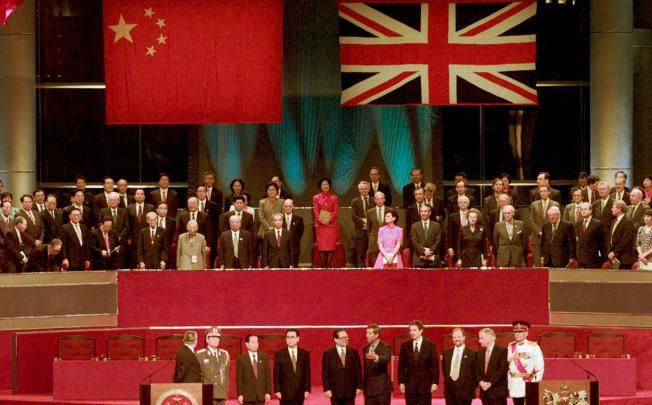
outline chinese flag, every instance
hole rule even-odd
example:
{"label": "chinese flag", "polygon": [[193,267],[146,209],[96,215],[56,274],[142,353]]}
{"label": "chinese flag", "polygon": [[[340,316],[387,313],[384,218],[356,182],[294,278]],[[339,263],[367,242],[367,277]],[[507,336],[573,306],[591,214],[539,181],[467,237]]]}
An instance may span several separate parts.
{"label": "chinese flag", "polygon": [[22,0],[0,0],[0,24],[5,25],[7,24],[9,16],[22,4]]}
{"label": "chinese flag", "polygon": [[249,123],[281,121],[282,81],[283,0],[103,0],[106,97],[106,120],[108,124]]}

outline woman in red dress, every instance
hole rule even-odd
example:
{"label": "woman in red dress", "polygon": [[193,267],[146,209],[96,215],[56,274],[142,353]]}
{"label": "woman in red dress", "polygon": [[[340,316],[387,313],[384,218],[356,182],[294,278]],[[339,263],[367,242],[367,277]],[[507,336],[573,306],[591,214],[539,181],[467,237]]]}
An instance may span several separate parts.
{"label": "woman in red dress", "polygon": [[322,178],[318,183],[321,192],[313,196],[313,209],[315,229],[315,235],[318,249],[320,256],[321,265],[324,269],[329,267],[334,253],[336,244],[339,238],[339,225],[337,222],[337,215],[339,207],[339,201],[338,196],[331,192],[332,181],[328,178]]}

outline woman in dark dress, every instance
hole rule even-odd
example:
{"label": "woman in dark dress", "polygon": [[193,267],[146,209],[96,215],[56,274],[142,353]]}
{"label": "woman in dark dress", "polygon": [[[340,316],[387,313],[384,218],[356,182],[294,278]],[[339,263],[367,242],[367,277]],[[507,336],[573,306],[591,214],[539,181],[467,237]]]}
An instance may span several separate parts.
{"label": "woman in dark dress", "polygon": [[468,211],[468,224],[462,228],[459,234],[457,251],[460,252],[457,267],[482,267],[486,266],[485,238],[485,229],[480,222],[481,212],[477,209],[473,208]]}

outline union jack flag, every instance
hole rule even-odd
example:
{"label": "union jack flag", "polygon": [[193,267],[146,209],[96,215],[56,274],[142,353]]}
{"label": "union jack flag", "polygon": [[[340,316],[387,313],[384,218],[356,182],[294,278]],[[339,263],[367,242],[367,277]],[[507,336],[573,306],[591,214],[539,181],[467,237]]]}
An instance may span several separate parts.
{"label": "union jack flag", "polygon": [[536,37],[535,32],[536,0],[360,0],[340,0],[338,4],[340,27],[340,53],[342,84],[341,104],[346,106],[418,104],[441,105],[519,105],[538,104],[535,85]]}

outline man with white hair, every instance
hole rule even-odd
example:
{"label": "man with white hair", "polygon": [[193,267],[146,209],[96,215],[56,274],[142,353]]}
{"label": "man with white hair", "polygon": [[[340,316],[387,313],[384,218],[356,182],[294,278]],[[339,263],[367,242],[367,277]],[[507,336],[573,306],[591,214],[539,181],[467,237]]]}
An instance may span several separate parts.
{"label": "man with white hair", "polygon": [[530,204],[529,221],[530,232],[534,257],[535,259],[533,265],[539,265],[537,258],[541,257],[541,235],[543,227],[548,221],[547,213],[549,208],[554,207],[560,207],[559,203],[551,198],[551,189],[549,185],[545,184],[538,187],[540,198]]}
{"label": "man with white hair", "polygon": [[218,259],[220,269],[246,269],[251,267],[254,258],[253,251],[253,234],[241,227],[242,217],[237,215],[233,215],[229,217],[229,229],[221,233],[220,238]]}
{"label": "man with white hair", "polygon": [[179,235],[176,254],[176,262],[179,270],[200,270],[205,268],[205,263],[206,241],[204,235],[198,233],[198,223],[194,220],[190,220],[187,225],[187,232]]}
{"label": "man with white hair", "polygon": [[605,231],[610,228],[613,217],[611,211],[614,199],[609,193],[609,184],[603,181],[598,183],[597,190],[599,199],[593,202],[592,209],[593,217],[601,222],[605,229]]}
{"label": "man with white hair", "polygon": [[210,251],[212,243],[211,237],[212,233],[211,229],[212,225],[209,214],[200,210],[199,207],[199,199],[196,197],[190,197],[187,201],[187,210],[179,212],[176,225],[177,233],[181,233],[187,229],[187,223],[191,220],[197,221],[198,225],[198,232],[205,236],[208,250]]}
{"label": "man with white hair", "polygon": [[588,202],[582,202],[580,205],[580,211],[582,219],[576,223],[577,247],[577,260],[580,268],[600,268],[602,264],[606,259],[606,253],[604,253],[605,245],[604,241],[605,235],[605,231],[601,222],[592,217],[592,205]]}
{"label": "man with white hair", "polygon": [[630,193],[629,198],[631,203],[626,212],[626,217],[633,223],[634,229],[638,229],[639,226],[643,225],[643,214],[650,207],[643,200],[644,197],[642,191],[638,188],[634,188]]}
{"label": "man with white hair", "polygon": [[365,267],[365,261],[368,244],[368,231],[366,214],[367,210],[371,208],[373,204],[369,195],[371,188],[370,182],[362,181],[357,185],[359,195],[351,200],[351,217],[354,224],[354,228],[352,233],[351,248],[351,256],[352,266],[358,268]]}
{"label": "man with white hair", "polygon": [[167,257],[167,252],[165,231],[157,226],[157,221],[158,215],[154,212],[148,212],[146,216],[147,227],[140,230],[137,240],[137,254],[138,268],[143,270],[146,269],[157,269],[164,270],[166,265]]}
{"label": "man with white hair", "polygon": [[[468,222],[468,212],[470,205],[470,199],[466,196],[456,196],[456,200],[458,208],[456,212],[451,213],[448,218],[448,226],[446,240],[447,252],[453,262],[456,263],[460,252],[454,251],[457,247],[459,237],[462,227],[467,226]],[[481,223],[477,224],[481,226]]]}
{"label": "man with white hair", "polygon": [[496,334],[491,328],[484,328],[478,332],[479,342],[482,348],[477,354],[476,359],[476,379],[480,388],[480,396],[483,405],[507,405],[508,390],[507,377],[508,372],[507,349],[496,344]]}
{"label": "man with white hair", "polygon": [[508,205],[503,208],[503,214],[504,220],[496,224],[493,232],[494,250],[496,253],[496,265],[499,267],[512,267],[523,266],[525,263],[524,259],[527,249],[527,230],[523,221],[518,220],[514,220],[514,206]]}
{"label": "man with white hair", "polygon": [[113,191],[108,194],[107,201],[108,206],[99,210],[99,218],[100,226],[103,218],[110,217],[112,220],[112,224],[111,229],[115,231],[117,235],[120,247],[119,251],[115,257],[115,262],[116,268],[123,268],[126,262],[127,241],[129,237],[129,219],[127,209],[120,207],[120,196],[118,192]]}
{"label": "man with white hair", "polygon": [[548,221],[543,228],[541,241],[542,245],[540,262],[542,266],[563,268],[569,266],[576,266],[576,239],[574,227],[572,223],[562,220],[559,207],[554,206],[548,209]]}

